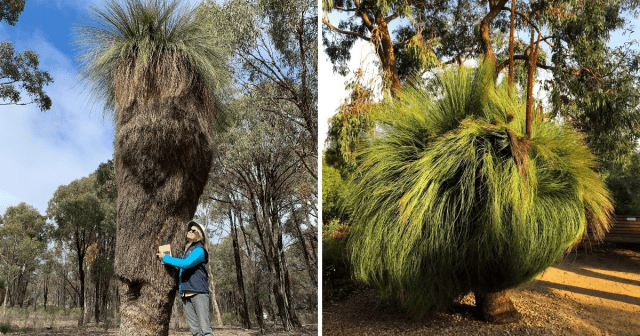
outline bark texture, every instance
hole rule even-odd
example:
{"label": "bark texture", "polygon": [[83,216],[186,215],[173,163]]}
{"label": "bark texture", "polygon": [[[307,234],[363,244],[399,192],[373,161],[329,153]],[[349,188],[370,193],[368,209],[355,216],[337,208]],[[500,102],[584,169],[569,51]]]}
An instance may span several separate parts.
{"label": "bark texture", "polygon": [[510,298],[510,290],[502,290],[504,291],[489,293],[476,293],[475,295],[478,318],[486,321],[490,323],[503,324],[516,322],[520,320],[521,314],[518,312]]}
{"label": "bark texture", "polygon": [[376,42],[376,49],[381,62],[386,77],[387,75],[390,82],[390,91],[393,97],[397,95],[400,85],[399,77],[392,40],[389,32],[388,23],[381,13],[376,13],[375,18],[377,32],[371,34],[373,35],[372,40]]}
{"label": "bark texture", "polygon": [[508,0],[500,0],[496,2],[496,0],[490,1],[489,2],[489,11],[479,24],[479,33],[481,49],[484,56],[495,63],[496,59],[492,44],[490,30],[490,25],[495,17],[499,14]]}
{"label": "bark texture", "polygon": [[151,56],[147,64],[140,65],[135,56],[128,58],[114,72],[113,81],[116,104],[116,133],[114,158],[116,183],[118,192],[116,216],[117,232],[115,259],[115,273],[122,283],[120,335],[168,335],[169,322],[176,289],[177,273],[173,267],[162,264],[155,255],[159,245],[172,244],[172,255],[181,255],[185,240],[186,223],[193,217],[201,194],[206,183],[213,153],[211,135],[214,115],[213,100],[202,79],[185,57],[178,54],[165,53]]}

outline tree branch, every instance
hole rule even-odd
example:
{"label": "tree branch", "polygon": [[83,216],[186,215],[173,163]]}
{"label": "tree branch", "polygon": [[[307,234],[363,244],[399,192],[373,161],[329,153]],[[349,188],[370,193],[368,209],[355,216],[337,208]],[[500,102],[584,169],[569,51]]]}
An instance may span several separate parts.
{"label": "tree branch", "polygon": [[400,13],[396,12],[391,15],[385,18],[384,20],[388,23],[393,20],[397,18],[400,15],[398,14]]}
{"label": "tree branch", "polygon": [[369,30],[370,32],[373,31],[374,26],[369,16],[361,7],[360,1],[358,0],[354,0],[354,3],[358,10],[360,10],[360,15],[365,25]]}
{"label": "tree branch", "polygon": [[343,30],[340,29],[336,27],[331,24],[327,20],[323,18],[322,21],[327,27],[334,31],[342,34],[355,36],[370,42],[370,38],[367,37],[359,33],[351,31]]}
{"label": "tree branch", "polygon": [[[536,32],[541,36],[541,41],[543,41],[547,44],[552,48],[556,49],[557,47],[546,40],[550,38],[551,37],[545,37],[542,33],[540,29],[527,15],[516,10],[514,10],[514,13],[524,19],[526,23],[533,27]],[[501,9],[511,12],[511,8],[509,8],[505,6]],[[567,48],[562,47],[563,49],[568,50]]]}
{"label": "tree branch", "polygon": [[[563,69],[562,72],[568,74],[575,76],[580,75],[583,71],[591,74],[593,73],[592,69],[586,67],[582,67],[575,70],[567,69]],[[496,77],[503,70],[508,66],[508,60],[505,60],[496,67]],[[536,63],[536,67],[547,70],[552,70],[553,68],[552,66],[541,63]],[[528,60],[529,55],[514,55],[514,60]]]}
{"label": "tree branch", "polygon": [[333,9],[335,9],[347,12],[352,12],[357,10],[357,8],[347,8],[339,6],[334,6]]}

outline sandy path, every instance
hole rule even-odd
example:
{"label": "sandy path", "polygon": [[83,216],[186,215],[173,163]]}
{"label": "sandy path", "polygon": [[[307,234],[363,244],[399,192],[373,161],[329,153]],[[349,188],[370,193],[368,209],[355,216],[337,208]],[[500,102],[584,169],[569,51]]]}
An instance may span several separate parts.
{"label": "sandy path", "polygon": [[600,250],[595,253],[583,254],[578,253],[567,256],[560,264],[552,266],[531,285],[531,289],[547,289],[558,296],[576,302],[578,311],[573,314],[565,314],[568,321],[594,334],[629,335],[640,335],[640,254],[629,250],[613,249],[609,250]]}
{"label": "sandy path", "polygon": [[552,266],[533,283],[513,290],[512,295],[513,302],[522,315],[521,322],[507,325],[493,325],[478,321],[470,314],[475,302],[472,295],[468,295],[446,312],[438,312],[417,320],[398,308],[386,306],[377,300],[375,290],[361,286],[344,299],[324,301],[323,306],[323,335],[546,335],[559,335],[640,336],[640,246],[608,246],[604,248],[595,248],[567,255],[562,261]]}

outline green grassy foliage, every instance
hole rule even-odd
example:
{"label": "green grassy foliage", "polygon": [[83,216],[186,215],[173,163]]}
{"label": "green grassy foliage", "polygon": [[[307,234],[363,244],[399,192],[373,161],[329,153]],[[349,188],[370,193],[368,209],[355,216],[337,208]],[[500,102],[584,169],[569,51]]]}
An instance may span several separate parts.
{"label": "green grassy foliage", "polygon": [[322,214],[323,222],[327,223],[336,218],[344,221],[346,216],[345,212],[341,207],[343,202],[343,198],[345,183],[337,168],[324,164],[322,166]]}
{"label": "green grassy foliage", "polygon": [[625,165],[613,168],[606,180],[606,183],[613,196],[615,207],[615,213],[618,215],[628,215],[635,216],[640,215],[640,149],[636,149],[629,158],[629,162]]}
{"label": "green grassy foliage", "polygon": [[0,333],[6,334],[10,329],[11,327],[11,323],[7,321],[0,323]]}
{"label": "green grassy foliage", "polygon": [[80,50],[79,59],[82,65],[82,78],[90,89],[93,99],[105,103],[105,114],[112,114],[115,109],[115,102],[113,77],[115,69],[128,57],[134,57],[136,61],[136,71],[140,71],[162,53],[183,54],[201,75],[209,88],[215,92],[222,90],[227,86],[230,76],[227,61],[226,45],[209,31],[196,15],[194,9],[176,0],[107,0],[103,8],[92,7],[86,22],[76,28],[75,40]]}
{"label": "green grassy foliage", "polygon": [[347,189],[347,205],[351,211],[352,224],[347,244],[355,276],[365,282],[377,285],[383,298],[400,298],[409,309],[421,313],[447,304],[456,297],[467,292],[493,292],[515,287],[533,280],[582,236],[588,221],[596,233],[608,229],[611,204],[608,193],[599,177],[593,170],[595,159],[583,142],[583,136],[563,126],[534,118],[530,145],[525,139],[525,107],[523,98],[509,98],[507,86],[494,86],[493,64],[487,63],[477,69],[458,68],[440,73],[426,90],[406,87],[385,113],[380,127],[371,139],[371,145],[362,152],[362,164]]}
{"label": "green grassy foliage", "polygon": [[349,230],[349,226],[342,223],[337,219],[332,219],[322,226],[322,245],[323,249],[322,258],[324,267],[333,267],[333,277],[338,278],[348,277],[350,272],[348,256],[346,254],[345,238],[347,235]]}

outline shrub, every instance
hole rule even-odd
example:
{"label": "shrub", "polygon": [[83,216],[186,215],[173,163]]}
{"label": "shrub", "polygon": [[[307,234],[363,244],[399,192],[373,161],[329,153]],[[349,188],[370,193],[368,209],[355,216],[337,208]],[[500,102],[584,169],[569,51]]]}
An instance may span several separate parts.
{"label": "shrub", "polygon": [[333,219],[328,224],[323,225],[322,238],[323,256],[322,254],[323,264],[323,268],[332,267],[331,271],[326,269],[324,273],[329,272],[332,274],[324,274],[325,277],[329,276],[339,278],[347,277],[349,275],[350,271],[346,248],[346,237],[349,231],[349,226],[343,224],[337,219]]}
{"label": "shrub", "polygon": [[0,323],[0,333],[6,334],[10,329],[11,327],[11,323],[8,321],[4,321],[6,322]]}
{"label": "shrub", "polygon": [[322,214],[323,222],[327,223],[334,219],[339,219],[343,221],[346,219],[346,213],[343,207],[344,202],[343,197],[345,184],[338,170],[334,167],[322,164]]}
{"label": "shrub", "polygon": [[448,304],[456,297],[467,292],[492,293],[515,287],[533,280],[582,236],[588,223],[594,233],[601,235],[608,229],[612,207],[608,193],[599,177],[593,170],[595,158],[584,144],[584,137],[571,129],[537,118],[533,120],[531,139],[525,137],[525,100],[509,95],[507,86],[495,87],[493,65],[486,63],[478,69],[457,68],[440,74],[426,90],[408,87],[394,100],[367,148],[363,149],[362,162],[346,189],[351,212],[349,237],[347,246],[355,276],[365,282],[377,285],[382,296],[391,299],[401,298],[405,306],[418,314]]}
{"label": "shrub", "polygon": [[222,319],[224,324],[232,324],[234,325],[238,323],[239,321],[239,317],[233,313],[227,312],[228,313],[223,313],[221,316]]}

